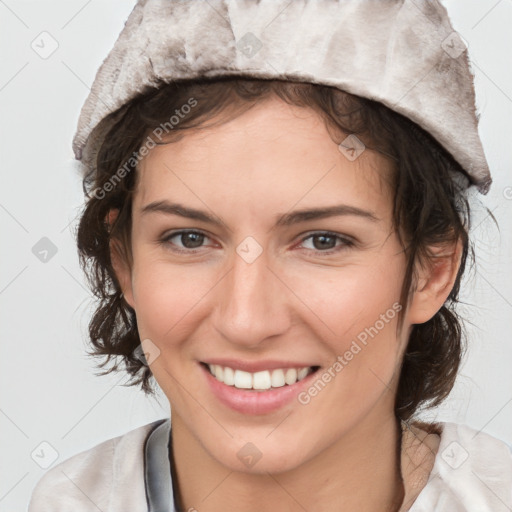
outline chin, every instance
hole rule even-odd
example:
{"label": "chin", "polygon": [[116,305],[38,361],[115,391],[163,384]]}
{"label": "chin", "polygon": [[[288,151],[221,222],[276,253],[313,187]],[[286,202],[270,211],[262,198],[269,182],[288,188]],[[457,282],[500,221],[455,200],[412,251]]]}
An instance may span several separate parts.
{"label": "chin", "polygon": [[232,439],[212,439],[211,433],[205,432],[205,442],[199,440],[203,447],[215,461],[231,471],[240,473],[253,474],[281,473],[291,471],[297,468],[314,456],[314,446],[308,446],[307,439],[310,443],[313,438],[303,433],[303,435],[294,428],[291,433],[284,429],[278,434],[267,427],[263,428],[248,428],[237,432]]}

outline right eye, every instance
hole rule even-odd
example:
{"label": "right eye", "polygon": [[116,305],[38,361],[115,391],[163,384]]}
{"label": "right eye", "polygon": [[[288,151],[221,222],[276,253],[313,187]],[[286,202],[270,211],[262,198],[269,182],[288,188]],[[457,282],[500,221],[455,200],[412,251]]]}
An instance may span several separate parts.
{"label": "right eye", "polygon": [[[203,244],[204,240],[208,238],[206,234],[195,230],[180,230],[165,235],[160,241],[165,247],[175,252],[182,253],[194,253],[198,252],[198,248],[204,247]],[[174,238],[181,246],[172,241]]]}

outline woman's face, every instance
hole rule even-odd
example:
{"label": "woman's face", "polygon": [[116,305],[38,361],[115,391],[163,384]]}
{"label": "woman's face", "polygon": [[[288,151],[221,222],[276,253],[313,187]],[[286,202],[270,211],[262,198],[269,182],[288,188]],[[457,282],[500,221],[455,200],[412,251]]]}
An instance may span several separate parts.
{"label": "woman's face", "polygon": [[402,339],[396,335],[400,293],[406,261],[392,224],[392,201],[384,177],[391,171],[386,159],[371,151],[341,150],[328,133],[323,121],[315,112],[272,99],[261,103],[230,122],[199,131],[188,132],[180,141],[153,148],[141,162],[133,207],[133,271],[119,272],[126,300],[135,309],[141,339],[154,376],[171,403],[173,427],[186,435],[205,455],[233,470],[251,472],[282,471],[295,468],[363,428],[368,435],[392,416],[399,366],[413,311],[406,313]]}

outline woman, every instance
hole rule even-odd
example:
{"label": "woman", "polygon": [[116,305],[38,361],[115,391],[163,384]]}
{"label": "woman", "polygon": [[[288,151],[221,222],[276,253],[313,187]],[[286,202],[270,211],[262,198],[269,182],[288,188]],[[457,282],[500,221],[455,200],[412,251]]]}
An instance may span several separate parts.
{"label": "woman", "polygon": [[82,112],[74,142],[75,156],[84,163],[87,200],[77,233],[81,262],[100,301],[89,327],[94,353],[113,363],[109,371],[125,369],[147,393],[155,379],[169,400],[172,418],[147,425],[74,456],[48,472],[35,490],[29,510],[188,511],[262,510],[453,511],[509,510],[512,505],[512,455],[504,442],[462,424],[418,422],[420,408],[439,404],[453,387],[462,354],[462,325],[454,309],[470,246],[468,187],[487,192],[491,180],[477,131],[472,78],[464,45],[453,30],[444,8],[437,2],[288,2],[195,2],[139,1],[111,53],[100,69]]}

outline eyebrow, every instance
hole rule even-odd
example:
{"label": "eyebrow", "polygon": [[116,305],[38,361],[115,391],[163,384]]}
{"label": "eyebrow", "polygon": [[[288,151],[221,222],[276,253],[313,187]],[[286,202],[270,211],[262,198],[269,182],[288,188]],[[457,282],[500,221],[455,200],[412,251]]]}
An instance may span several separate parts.
{"label": "eyebrow", "polygon": [[[376,216],[373,212],[353,206],[341,204],[333,206],[298,210],[283,214],[279,214],[275,216],[275,223],[274,227],[290,226],[299,223],[314,220],[337,216],[357,216],[378,223],[381,219]],[[178,203],[172,203],[165,200],[152,202],[148,204],[141,209],[141,214],[144,215],[151,213],[160,213],[170,215],[175,215],[216,225],[224,225],[224,222],[216,215],[192,208],[186,207]]]}

